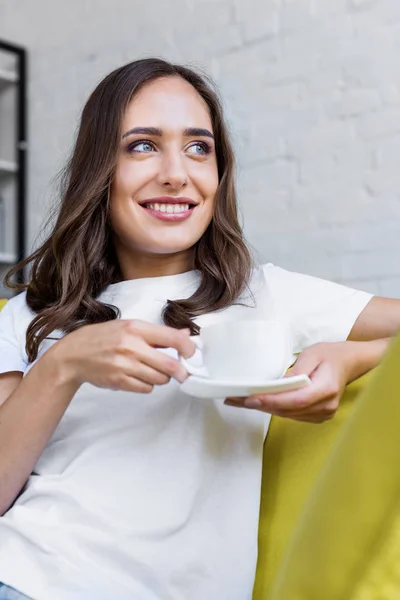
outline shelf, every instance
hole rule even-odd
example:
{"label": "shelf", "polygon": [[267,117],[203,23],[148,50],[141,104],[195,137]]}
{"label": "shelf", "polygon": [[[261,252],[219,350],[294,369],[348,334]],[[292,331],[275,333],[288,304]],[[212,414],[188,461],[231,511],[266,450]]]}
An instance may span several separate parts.
{"label": "shelf", "polygon": [[15,264],[17,261],[17,257],[15,254],[11,253],[0,253],[0,265],[5,265],[3,264],[10,265]]}
{"label": "shelf", "polygon": [[[2,279],[9,268],[17,263],[20,257],[25,256],[25,245],[26,223],[25,215],[26,207],[27,172],[27,53],[25,49],[0,39],[0,110],[1,114],[0,125],[0,271],[0,295],[12,293],[5,290]],[[22,283],[25,273],[20,269],[15,280]]]}
{"label": "shelf", "polygon": [[13,84],[18,82],[18,77],[17,73],[10,70],[6,70],[0,69],[0,90],[5,87]]}
{"label": "shelf", "polygon": [[0,176],[7,174],[12,174],[17,173],[18,169],[18,164],[11,161],[1,160],[0,158]]}

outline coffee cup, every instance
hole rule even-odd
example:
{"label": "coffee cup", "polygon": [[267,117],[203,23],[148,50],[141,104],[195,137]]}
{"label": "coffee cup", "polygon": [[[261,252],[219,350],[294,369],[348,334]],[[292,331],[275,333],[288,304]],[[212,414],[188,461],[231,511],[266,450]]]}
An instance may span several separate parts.
{"label": "coffee cup", "polygon": [[244,381],[248,382],[263,381],[282,377],[291,363],[292,353],[288,330],[284,323],[276,320],[243,320],[212,324],[201,328],[200,335],[192,338],[201,353],[202,359],[202,367],[194,366],[191,359],[179,358],[190,375],[222,381]]}

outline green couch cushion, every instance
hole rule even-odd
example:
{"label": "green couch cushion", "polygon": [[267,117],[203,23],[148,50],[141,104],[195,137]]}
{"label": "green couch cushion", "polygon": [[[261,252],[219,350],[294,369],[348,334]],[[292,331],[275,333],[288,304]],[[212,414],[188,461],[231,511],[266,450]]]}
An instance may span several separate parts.
{"label": "green couch cushion", "polygon": [[304,503],[313,484],[345,421],[354,407],[354,400],[372,374],[370,373],[348,386],[341,401],[340,407],[334,419],[318,425],[273,417],[264,447],[263,470],[259,533],[259,554],[253,600],[263,600],[267,598],[287,544]]}

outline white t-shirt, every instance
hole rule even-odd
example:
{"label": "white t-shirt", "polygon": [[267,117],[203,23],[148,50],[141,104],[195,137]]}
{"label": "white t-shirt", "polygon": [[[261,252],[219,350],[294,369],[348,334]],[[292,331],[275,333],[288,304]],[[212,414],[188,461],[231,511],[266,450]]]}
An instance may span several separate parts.
{"label": "white t-shirt", "polygon": [[[86,383],[79,389],[42,454],[22,493],[0,521],[0,581],[14,587],[35,600],[233,600],[250,600],[255,576],[263,443],[270,417],[258,411],[232,408],[224,405],[222,399],[206,400],[184,395],[175,380],[166,385],[158,387],[149,395],[103,390]],[[318,279],[289,272],[270,264],[255,270],[250,287],[253,295],[243,295],[244,304],[197,318],[199,326],[220,320],[233,321],[251,316],[285,319],[290,327],[295,352],[318,341],[340,341],[346,339],[356,319],[372,295]],[[112,285],[100,296],[101,300],[118,306],[124,319],[136,318],[159,324],[165,300],[189,297],[198,286],[199,274],[193,271],[181,275],[126,281]],[[9,302],[0,314],[0,372],[28,370],[25,342],[26,329],[33,316],[22,293]],[[40,349],[40,355],[55,341],[46,341]]]}

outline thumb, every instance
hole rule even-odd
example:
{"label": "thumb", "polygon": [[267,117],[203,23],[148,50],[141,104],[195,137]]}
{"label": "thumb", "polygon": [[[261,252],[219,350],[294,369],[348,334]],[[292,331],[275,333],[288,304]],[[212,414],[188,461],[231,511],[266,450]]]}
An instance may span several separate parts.
{"label": "thumb", "polygon": [[296,361],[292,367],[288,371],[284,377],[291,377],[302,374],[305,374],[309,376],[315,371],[321,362],[321,358],[311,351],[307,349],[298,355]]}

